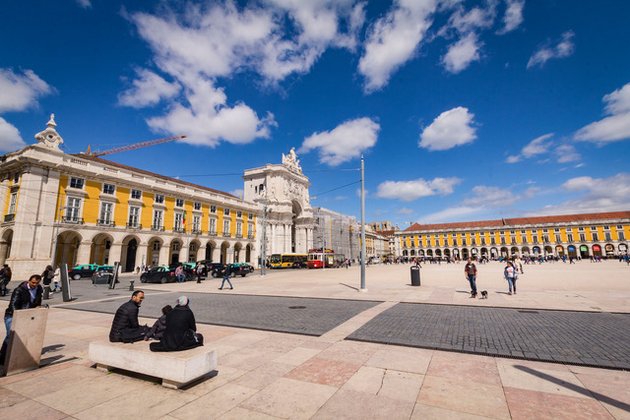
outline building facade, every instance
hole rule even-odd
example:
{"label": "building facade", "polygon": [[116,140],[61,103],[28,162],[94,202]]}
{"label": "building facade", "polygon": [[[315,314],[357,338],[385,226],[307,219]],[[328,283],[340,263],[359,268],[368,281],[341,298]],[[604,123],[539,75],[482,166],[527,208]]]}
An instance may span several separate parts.
{"label": "building facade", "polygon": [[587,258],[592,257],[613,257],[628,253],[628,243],[627,239],[630,234],[630,211],[535,217],[438,224],[415,224],[404,230],[396,233],[396,255],[404,258],[427,257],[466,259],[470,257],[486,257],[491,259],[510,256],[563,256]]}
{"label": "building facade", "polygon": [[224,263],[247,262],[257,265],[263,242],[261,232],[266,231],[268,255],[277,252],[305,252],[313,246],[314,220],[308,194],[309,180],[302,173],[294,150],[283,156],[283,163],[245,171],[245,199],[240,199],[228,193],[109,161],[92,155],[64,153],[59,147],[63,142],[52,115],[46,129],[35,136],[37,143],[0,157],[0,202],[4,204],[4,214],[0,226],[0,264],[9,263],[16,278],[24,278],[34,272],[40,273],[47,264],[111,264],[119,262],[123,271],[131,271],[144,265],[165,265],[177,262],[205,260]]}

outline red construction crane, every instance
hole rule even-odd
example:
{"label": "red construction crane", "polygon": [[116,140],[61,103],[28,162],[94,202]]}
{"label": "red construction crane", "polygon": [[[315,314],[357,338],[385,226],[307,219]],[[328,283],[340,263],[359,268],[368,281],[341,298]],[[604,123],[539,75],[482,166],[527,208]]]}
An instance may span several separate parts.
{"label": "red construction crane", "polygon": [[87,155],[96,157],[125,151],[134,150],[155,145],[183,139],[184,139],[188,136],[182,135],[168,137],[152,140],[145,141],[127,145],[118,147],[103,151],[95,152],[91,152],[91,148],[89,144],[87,150],[85,153]]}

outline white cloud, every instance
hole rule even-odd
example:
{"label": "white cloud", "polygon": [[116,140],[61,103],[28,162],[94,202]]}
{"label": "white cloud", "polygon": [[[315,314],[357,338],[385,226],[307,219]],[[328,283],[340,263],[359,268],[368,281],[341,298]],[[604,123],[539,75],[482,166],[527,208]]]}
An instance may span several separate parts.
{"label": "white cloud", "polygon": [[77,4],[81,7],[85,9],[91,8],[92,7],[91,0],[76,0]]}
{"label": "white cloud", "polygon": [[462,34],[468,34],[478,29],[487,28],[492,26],[496,15],[495,2],[492,1],[488,3],[486,8],[474,7],[467,11],[462,7],[457,7],[449,19],[449,22],[445,30],[452,27]]}
{"label": "white cloud", "polygon": [[413,214],[414,212],[414,210],[409,208],[404,207],[399,209],[398,209],[397,213],[402,215],[406,215]]}
{"label": "white cloud", "polygon": [[118,98],[119,104],[135,108],[139,108],[156,105],[163,99],[168,99],[177,95],[181,89],[179,83],[169,83],[161,77],[153,72],[145,69],[136,69],[137,77],[132,83],[133,87],[120,94]]}
{"label": "white cloud", "polygon": [[[561,144],[557,145],[550,140],[554,135],[554,133],[547,133],[536,138],[523,147],[519,154],[511,155],[506,158],[506,163],[516,163],[523,160],[543,155],[549,155],[554,156],[557,163],[566,163],[578,161],[582,158],[573,145],[569,144]],[[549,162],[550,158],[545,158],[540,162]]]}
{"label": "white cloud", "polygon": [[455,186],[461,182],[459,178],[452,177],[450,178],[436,178],[432,180],[419,179],[408,181],[385,181],[378,186],[377,192],[377,196],[381,198],[394,199],[405,201],[413,201],[423,197],[438,195],[447,195],[452,193]]}
{"label": "white cloud", "polygon": [[573,41],[574,35],[575,35],[573,31],[566,31],[561,35],[561,39],[554,45],[546,44],[539,48],[530,58],[527,64],[527,68],[529,69],[536,66],[543,67],[548,60],[553,59],[565,58],[573,54],[575,47]]}
{"label": "white cloud", "polygon": [[187,134],[189,143],[215,146],[222,140],[234,143],[247,143],[259,138],[268,137],[275,122],[271,113],[261,119],[251,107],[243,103],[229,104],[224,90],[219,87],[219,79],[230,77],[238,71],[251,71],[259,75],[266,83],[275,84],[290,75],[307,73],[326,48],[333,47],[353,49],[364,20],[363,3],[355,4],[356,0],[302,2],[295,0],[267,0],[264,6],[259,4],[238,6],[233,2],[208,2],[198,6],[187,2],[178,12],[162,7],[160,14],[136,13],[129,16],[130,21],[135,25],[141,38],[148,43],[154,54],[153,61],[159,71],[139,70],[131,88],[119,96],[119,103],[133,107],[153,106],[167,99],[165,114],[150,118],[146,121],[153,129],[178,134]]}
{"label": "white cloud", "polygon": [[630,173],[621,173],[607,178],[594,178],[587,176],[573,178],[566,181],[562,186],[565,191],[576,193],[582,193],[582,195],[574,199],[566,201],[560,204],[547,206],[535,213],[538,214],[560,214],[627,210],[630,206]]}
{"label": "white cloud", "polygon": [[459,41],[449,47],[448,51],[442,59],[442,62],[447,71],[454,73],[459,73],[468,67],[471,63],[480,59],[479,50],[481,46],[475,33],[469,33],[469,34],[459,39]]}
{"label": "white cloud", "polygon": [[364,88],[367,93],[380,89],[387,84],[392,73],[414,56],[427,31],[432,23],[432,16],[437,7],[437,0],[396,0],[385,16],[377,20],[370,28],[365,46],[365,50],[359,62],[359,71],[366,79]]}
{"label": "white cloud", "polygon": [[463,204],[467,206],[490,207],[506,207],[516,202],[520,198],[513,194],[510,190],[497,187],[487,186],[479,186],[475,186],[472,190],[473,196],[464,200]]}
{"label": "white cloud", "polygon": [[467,206],[458,206],[454,207],[451,207],[428,215],[421,218],[421,223],[435,223],[446,222],[459,221],[466,216],[467,216],[481,212],[483,210],[482,208]]}
{"label": "white cloud", "polygon": [[244,190],[240,188],[232,191],[229,193],[237,197],[242,199],[244,195]]}
{"label": "white cloud", "polygon": [[581,155],[577,152],[574,146],[570,144],[562,144],[557,147],[554,152],[556,156],[558,163],[566,163],[579,161],[581,159]]}
{"label": "white cloud", "polygon": [[580,129],[575,133],[574,138],[580,141],[589,141],[599,143],[606,143],[629,139],[630,137],[630,83],[629,83],[611,93],[604,96],[605,110],[610,116],[598,121],[591,123]]}
{"label": "white cloud", "polygon": [[44,81],[31,70],[25,70],[22,74],[16,73],[9,69],[4,69],[0,68],[0,92],[3,92],[0,96],[0,112],[15,111],[23,111],[29,108],[37,105],[37,98],[54,92],[54,89]]}
{"label": "white cloud", "polygon": [[0,152],[8,152],[16,150],[21,148],[26,145],[21,137],[18,129],[9,123],[0,116]]}
{"label": "white cloud", "polygon": [[525,0],[506,0],[506,9],[505,14],[503,20],[504,26],[499,32],[500,34],[504,34],[509,32],[517,28],[523,21],[523,11],[525,3]]}
{"label": "white cloud", "polygon": [[446,150],[472,142],[476,139],[476,128],[473,126],[474,122],[474,114],[470,113],[468,109],[464,107],[457,107],[442,113],[427,127],[423,131],[420,137],[419,147],[425,148],[431,150]]}
{"label": "white cloud", "polygon": [[331,166],[335,166],[352,159],[360,157],[364,152],[375,145],[380,128],[379,124],[368,118],[364,117],[358,119],[347,121],[338,126],[332,130],[313,134],[305,139],[299,151],[307,153],[312,150],[318,149],[320,162],[325,163]]}

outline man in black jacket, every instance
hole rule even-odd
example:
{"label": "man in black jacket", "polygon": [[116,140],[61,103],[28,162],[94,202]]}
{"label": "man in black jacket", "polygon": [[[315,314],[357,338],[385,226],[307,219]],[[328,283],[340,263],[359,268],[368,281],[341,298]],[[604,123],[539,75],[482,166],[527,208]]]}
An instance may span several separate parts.
{"label": "man in black jacket", "polygon": [[149,328],[145,325],[140,327],[138,319],[139,308],[144,298],[144,292],[140,290],[136,290],[132,295],[131,300],[125,303],[118,308],[114,316],[109,336],[110,342],[125,342],[129,343],[137,341],[143,340]]}
{"label": "man in black jacket", "polygon": [[160,342],[150,344],[151,351],[180,351],[204,345],[203,344],[203,336],[196,332],[196,324],[194,315],[188,305],[189,301],[186,296],[180,296],[176,307],[166,315],[166,328]]}
{"label": "man in black jacket", "polygon": [[43,289],[40,283],[42,279],[41,275],[33,274],[28,281],[23,282],[13,290],[9,304],[5,312],[4,320],[6,328],[7,334],[0,350],[0,363],[4,363],[5,354],[12,322],[13,315],[15,310],[28,309],[41,306],[42,301]]}

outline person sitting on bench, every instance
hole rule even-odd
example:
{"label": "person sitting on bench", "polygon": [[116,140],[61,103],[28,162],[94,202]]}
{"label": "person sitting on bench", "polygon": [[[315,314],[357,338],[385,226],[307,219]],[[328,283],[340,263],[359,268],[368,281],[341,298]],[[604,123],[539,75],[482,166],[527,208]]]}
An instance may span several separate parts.
{"label": "person sitting on bench", "polygon": [[156,352],[179,351],[189,349],[203,345],[203,336],[196,332],[196,324],[194,315],[192,311],[189,307],[189,299],[185,296],[180,296],[176,307],[166,315],[166,328],[160,342],[150,343],[150,350]]}
{"label": "person sitting on bench", "polygon": [[140,290],[134,291],[130,300],[119,307],[115,313],[110,332],[109,337],[110,342],[120,342],[131,343],[137,341],[143,340],[149,329],[146,325],[140,327],[138,319],[139,308],[144,298],[144,292]]}
{"label": "person sitting on bench", "polygon": [[145,340],[153,339],[157,340],[161,340],[162,337],[166,328],[166,315],[174,309],[169,305],[167,305],[162,308],[162,316],[156,320],[150,330],[145,337]]}

